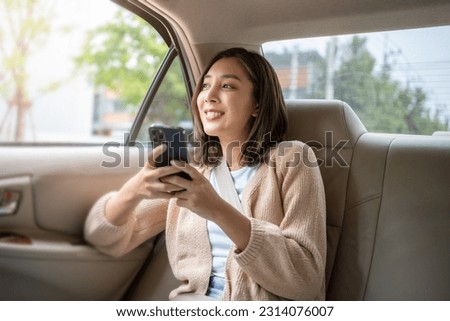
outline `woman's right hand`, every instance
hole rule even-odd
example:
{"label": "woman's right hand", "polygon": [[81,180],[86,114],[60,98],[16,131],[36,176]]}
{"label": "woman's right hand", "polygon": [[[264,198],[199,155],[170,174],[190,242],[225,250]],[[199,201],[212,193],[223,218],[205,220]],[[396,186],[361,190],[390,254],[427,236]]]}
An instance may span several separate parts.
{"label": "woman's right hand", "polygon": [[155,167],[155,161],[167,148],[165,144],[163,144],[155,148],[152,153],[149,154],[147,162],[142,170],[134,177],[129,181],[132,186],[128,187],[130,192],[134,192],[137,198],[155,199],[157,198],[168,199],[172,197],[172,193],[180,190],[180,187],[166,182],[162,182],[160,178],[172,175],[181,171],[173,166]]}
{"label": "woman's right hand", "polygon": [[168,183],[161,182],[160,178],[178,173],[180,170],[172,166],[156,167],[155,160],[164,152],[167,147],[163,144],[155,148],[148,156],[148,161],[142,169],[134,176],[127,181],[118,192],[106,203],[105,213],[106,219],[112,224],[118,226],[125,224],[135,208],[142,199],[171,199],[172,193],[180,190],[179,186]]}

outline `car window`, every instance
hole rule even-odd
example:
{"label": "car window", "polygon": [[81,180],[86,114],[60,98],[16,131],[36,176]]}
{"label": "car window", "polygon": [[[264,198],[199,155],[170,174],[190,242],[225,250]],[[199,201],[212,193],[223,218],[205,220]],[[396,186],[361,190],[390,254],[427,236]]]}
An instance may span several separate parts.
{"label": "car window", "polygon": [[180,59],[177,57],[171,65],[156,94],[150,105],[150,106],[136,139],[137,142],[145,143],[149,141],[148,127],[152,125],[161,125],[177,127],[183,127],[188,133],[193,131],[192,118],[189,109],[189,101],[183,76],[182,73]]}
{"label": "car window", "polygon": [[265,55],[277,71],[285,98],[302,98],[339,99],[348,103],[358,115],[369,131],[375,132],[417,134],[431,134],[435,132],[450,130],[450,26],[386,32],[303,39],[266,43],[262,46]]}
{"label": "car window", "polygon": [[49,1],[0,1],[0,40],[2,44],[0,54],[0,143],[98,143],[115,141],[122,143],[130,130],[137,112],[156,73],[169,49],[165,42],[152,26],[137,16],[109,1],[94,1],[88,0],[66,1],[61,0]]}

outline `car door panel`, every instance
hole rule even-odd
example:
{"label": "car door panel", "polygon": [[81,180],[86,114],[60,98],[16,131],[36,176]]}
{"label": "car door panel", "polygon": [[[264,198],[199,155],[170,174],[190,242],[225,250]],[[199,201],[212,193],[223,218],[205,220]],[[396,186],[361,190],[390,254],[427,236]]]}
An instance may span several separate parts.
{"label": "car door panel", "polygon": [[[1,227],[6,226],[14,228],[31,228],[35,226],[33,222],[33,205],[31,183],[31,175],[19,175],[21,174],[10,177],[4,177],[0,178],[0,196],[1,208],[6,210],[0,216]],[[8,205],[5,199],[5,193],[19,193],[19,198],[17,201],[17,208],[10,213],[6,209]]]}
{"label": "car door panel", "polygon": [[98,252],[90,246],[81,244],[74,238],[66,238],[60,235],[46,232],[40,234],[35,231],[19,230],[32,239],[32,245],[0,244],[0,267],[2,283],[2,289],[0,293],[0,300],[98,300],[119,299],[141,265],[151,246],[141,247],[127,255],[120,258],[112,258]]}
{"label": "car door panel", "polygon": [[68,300],[119,299],[153,247],[151,241],[122,257],[114,258],[101,253],[83,241],[83,224],[90,208],[100,196],[110,191],[116,190],[131,176],[138,171],[144,160],[144,152],[136,148],[116,148],[112,157],[112,153],[104,153],[104,147],[33,147],[5,147],[0,150],[0,192],[4,195],[13,192],[20,193],[18,207],[14,214],[0,216],[0,231],[3,236],[0,240],[0,277],[2,284],[0,291],[0,299],[17,300]]}

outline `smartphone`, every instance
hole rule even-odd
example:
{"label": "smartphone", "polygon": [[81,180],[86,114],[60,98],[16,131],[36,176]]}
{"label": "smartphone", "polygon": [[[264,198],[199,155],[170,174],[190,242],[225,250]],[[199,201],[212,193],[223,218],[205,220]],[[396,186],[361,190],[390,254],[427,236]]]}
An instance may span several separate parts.
{"label": "smartphone", "polygon": [[[167,146],[166,150],[163,154],[156,158],[155,163],[156,167],[170,166],[170,161],[173,160],[188,162],[188,150],[186,132],[182,127],[173,127],[161,125],[153,125],[148,128],[150,139],[154,148],[162,144],[166,144]],[[191,177],[186,173],[181,171],[176,174],[186,179],[191,180]]]}

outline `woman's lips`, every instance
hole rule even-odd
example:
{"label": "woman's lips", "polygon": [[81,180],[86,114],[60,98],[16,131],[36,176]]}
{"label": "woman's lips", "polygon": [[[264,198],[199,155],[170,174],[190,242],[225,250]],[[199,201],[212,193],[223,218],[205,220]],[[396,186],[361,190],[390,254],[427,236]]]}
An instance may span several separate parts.
{"label": "woman's lips", "polygon": [[219,118],[224,115],[224,113],[219,111],[209,110],[211,111],[205,111],[206,119],[209,120],[214,120]]}

